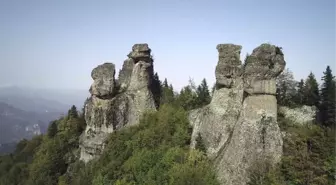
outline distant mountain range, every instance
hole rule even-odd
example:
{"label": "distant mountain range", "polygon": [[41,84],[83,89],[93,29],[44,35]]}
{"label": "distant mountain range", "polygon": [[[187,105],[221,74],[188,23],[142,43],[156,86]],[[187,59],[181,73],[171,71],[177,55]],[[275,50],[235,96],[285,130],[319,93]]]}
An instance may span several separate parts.
{"label": "distant mountain range", "polygon": [[83,106],[85,100],[89,95],[88,91],[72,90],[61,90],[39,89],[12,86],[10,87],[0,87],[0,153],[13,149],[8,149],[8,146],[12,146],[15,143],[25,138],[30,138],[35,135],[45,133],[49,124],[53,120],[58,119],[61,115],[66,113],[71,106],[75,105],[80,111]]}
{"label": "distant mountain range", "polygon": [[70,106],[74,105],[80,109],[83,105],[85,100],[89,95],[88,90],[63,90],[45,89],[41,89],[25,87],[10,86],[8,87],[0,87],[0,102],[4,102],[17,108],[28,111],[39,112],[43,112],[50,111],[48,112],[63,111],[70,108]]}

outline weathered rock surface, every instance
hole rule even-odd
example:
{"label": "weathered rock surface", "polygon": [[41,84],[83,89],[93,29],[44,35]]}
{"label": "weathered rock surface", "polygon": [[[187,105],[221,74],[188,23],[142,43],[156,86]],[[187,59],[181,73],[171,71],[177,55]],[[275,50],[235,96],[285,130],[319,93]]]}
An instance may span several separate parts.
{"label": "weathered rock surface", "polygon": [[132,48],[132,50],[128,55],[129,58],[133,59],[136,64],[138,61],[142,61],[150,63],[152,62],[151,54],[151,50],[148,46],[148,44],[135,44]]}
{"label": "weathered rock surface", "polygon": [[242,67],[240,59],[240,53],[242,48],[240,45],[228,44],[220,44],[216,46],[219,53],[219,58],[218,63],[215,70],[216,82],[217,86],[230,88],[235,85],[236,79],[236,78],[241,76],[243,70]]}
{"label": "weathered rock surface", "polygon": [[92,70],[91,76],[94,81],[90,89],[90,93],[95,96],[103,98],[107,96],[112,96],[115,92],[114,93],[115,87],[115,78],[114,80],[115,72],[115,65],[111,63],[105,63],[103,64],[98,66]]}
{"label": "weathered rock surface", "polygon": [[[275,78],[281,73],[285,66],[285,62],[281,51],[278,47],[267,44],[263,44],[255,49],[242,68],[239,57],[241,47],[229,44],[230,45],[218,45],[217,48],[219,52],[219,60],[216,70],[216,79],[217,87],[210,104],[203,108],[191,111],[189,119],[193,128],[192,147],[195,147],[195,137],[200,133],[207,148],[207,153],[214,162],[216,168],[219,181],[223,184],[238,185],[245,185],[249,180],[250,169],[254,167],[255,161],[267,159],[270,166],[279,162],[282,154],[282,138],[280,129],[277,123],[277,103],[275,95]],[[226,70],[218,70],[220,68]]]}
{"label": "weathered rock surface", "polygon": [[292,121],[292,123],[301,125],[303,124],[307,124],[312,123],[315,119],[316,112],[316,108],[313,106],[309,106],[303,105],[305,106],[295,108],[291,108],[283,106],[280,106],[278,111],[281,114],[286,118]]}
{"label": "weathered rock surface", "polygon": [[[243,98],[243,82],[241,76],[241,65],[240,56],[239,54],[242,46],[230,44],[223,44],[216,46],[220,54],[219,61],[216,68],[216,81],[217,87],[214,92],[212,100],[210,104],[202,108],[191,111],[189,115],[190,122],[193,127],[191,146],[194,147],[196,144],[196,138],[199,132],[200,133],[207,147],[208,155],[211,159],[217,158],[223,148],[227,143],[230,138],[233,129],[239,117],[241,111]],[[230,73],[227,76],[224,72]],[[224,69],[223,71],[219,69]]]}
{"label": "weathered rock surface", "polygon": [[[91,96],[85,106],[85,118],[87,126],[84,132],[81,136],[80,141],[81,154],[80,159],[87,162],[101,154],[105,146],[105,142],[108,136],[108,134],[120,129],[133,125],[138,124],[140,118],[143,113],[148,110],[155,110],[155,104],[151,90],[149,89],[153,73],[152,62],[148,63],[141,60],[136,63],[135,64],[134,59],[128,59],[125,62],[122,70],[124,73],[118,83],[115,83],[114,74],[114,65],[109,63],[103,64],[92,70],[92,77],[94,80],[91,90]],[[136,51],[142,51],[141,47],[135,44]],[[124,85],[124,89],[120,92],[118,85]],[[149,61],[152,59],[140,58]],[[150,50],[146,49],[147,53],[149,50],[149,58],[150,56]],[[147,44],[144,45],[148,48]]]}
{"label": "weathered rock surface", "polygon": [[128,86],[131,78],[134,65],[134,63],[135,63],[133,59],[126,59],[123,64],[122,68],[119,72],[118,80],[120,84],[122,89],[126,89]]}

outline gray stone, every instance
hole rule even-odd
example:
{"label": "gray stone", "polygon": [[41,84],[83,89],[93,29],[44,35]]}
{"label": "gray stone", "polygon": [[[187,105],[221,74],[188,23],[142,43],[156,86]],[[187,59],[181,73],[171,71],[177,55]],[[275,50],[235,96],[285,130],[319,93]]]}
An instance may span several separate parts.
{"label": "gray stone", "polygon": [[284,59],[284,56],[280,48],[276,46],[268,44],[262,44],[262,45],[253,50],[252,54],[251,55],[247,57],[244,69],[244,79],[249,79],[254,78],[264,80],[277,78],[276,77],[284,70],[286,63]]}
{"label": "gray stone", "polygon": [[148,44],[144,44],[146,43],[142,44],[136,44],[132,47],[132,51],[128,54],[128,57],[134,60],[135,63],[142,61],[150,63],[152,62],[151,54],[151,50],[148,46]]}
{"label": "gray stone", "polygon": [[147,63],[142,61],[139,61],[139,62],[135,64],[133,69],[132,74],[130,81],[128,90],[138,90],[146,88],[149,88],[151,82],[153,77],[153,69],[152,64]]}
{"label": "gray stone", "polygon": [[[92,95],[85,105],[85,119],[87,126],[80,138],[80,144],[81,154],[80,159],[85,162],[87,162],[101,155],[106,144],[105,143],[109,133],[134,125],[138,124],[143,113],[147,111],[155,111],[156,109],[153,96],[149,88],[149,86],[153,77],[153,68],[152,63],[148,63],[143,61],[138,61],[135,65],[133,59],[129,59],[125,61],[119,81],[115,80],[115,84],[119,83],[126,88],[123,91],[119,91],[112,96],[102,98],[100,92],[99,96],[94,93]],[[97,80],[104,80],[108,79],[112,76],[114,77],[114,70],[112,75],[109,72],[111,68],[112,64],[103,64],[94,69],[91,76],[94,78],[94,85],[92,85],[91,91],[104,89],[108,88],[98,86],[105,83],[96,83]],[[139,51],[148,50],[148,45],[135,45],[132,50]]]}
{"label": "gray stone", "polygon": [[240,185],[245,185],[249,181],[250,169],[254,167],[256,160],[263,164],[274,165],[280,161],[282,153],[282,135],[279,127],[277,123],[277,103],[275,95],[276,91],[276,87],[275,78],[281,73],[285,66],[285,62],[283,59],[283,54],[279,48],[268,44],[263,44],[255,49],[244,65],[244,74],[240,62],[239,57],[241,46],[229,44],[216,46],[219,52],[219,60],[216,70],[216,84],[222,87],[215,91],[211,103],[205,107],[195,110],[190,111],[189,117],[190,123],[193,127],[191,147],[195,147],[196,143],[196,136],[200,133],[206,146],[208,155],[213,161],[217,172],[217,176],[221,184]]}
{"label": "gray stone", "polygon": [[121,86],[121,88],[126,89],[128,86],[131,78],[134,65],[134,63],[135,63],[133,59],[126,59],[123,64],[122,68],[119,72],[119,74],[118,79]]}
{"label": "gray stone", "polygon": [[263,80],[256,80],[252,78],[251,80],[245,80],[245,92],[246,92],[251,95],[254,94],[263,94],[276,95],[276,81],[275,79]]}
{"label": "gray stone", "polygon": [[[279,126],[276,121],[276,100],[274,95],[256,95],[254,96],[249,96],[244,99],[242,111],[238,121],[235,125],[229,142],[225,149],[214,162],[216,168],[218,172],[218,179],[223,184],[241,185],[246,184],[249,180],[250,173],[249,169],[253,168],[254,162],[258,160],[269,159],[270,165],[273,165],[280,162],[282,154],[282,137]],[[261,158],[258,156],[264,156]]]}
{"label": "gray stone", "polygon": [[226,87],[230,88],[235,85],[235,79],[240,76],[241,76],[242,72],[242,67],[240,59],[240,53],[242,48],[240,45],[228,44],[220,44],[216,46],[219,53],[219,58],[218,63],[216,67],[215,73],[216,79],[216,83],[218,87]]}
{"label": "gray stone", "polygon": [[315,119],[316,111],[316,107],[312,106],[307,106],[306,105],[299,107],[295,108],[291,108],[283,106],[280,106],[278,111],[281,114],[287,119],[289,119],[293,124],[297,124],[301,125],[306,124],[311,124]]}
{"label": "gray stone", "polygon": [[223,88],[219,89],[214,92],[212,100],[210,104],[202,108],[191,111],[189,115],[189,120],[192,125],[193,129],[191,143],[191,147],[194,148],[196,144],[196,138],[199,132],[202,137],[207,148],[207,153],[209,158],[214,160],[219,156],[228,144],[234,128],[238,120],[241,111],[243,98],[243,94],[242,83],[240,88]]}
{"label": "gray stone", "polygon": [[91,76],[94,81],[90,89],[90,93],[95,96],[100,97],[112,96],[115,92],[115,77],[114,79],[115,71],[115,65],[111,63],[105,63],[103,64],[98,66],[92,70],[91,75]]}

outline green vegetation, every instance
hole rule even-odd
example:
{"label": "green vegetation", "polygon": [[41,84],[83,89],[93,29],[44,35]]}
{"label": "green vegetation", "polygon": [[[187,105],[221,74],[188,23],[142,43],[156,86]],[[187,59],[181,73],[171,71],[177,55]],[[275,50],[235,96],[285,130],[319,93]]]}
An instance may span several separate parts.
{"label": "green vegetation", "polygon": [[323,84],[322,83],[321,94],[321,99],[320,112],[321,112],[320,116],[320,120],[323,125],[329,127],[335,127],[335,122],[336,112],[335,114],[336,108],[336,97],[335,99],[336,93],[336,83],[330,67],[328,66],[322,78]]}
{"label": "green vegetation", "polygon": [[160,184],[197,184],[201,185],[210,184],[218,184],[210,164],[203,152],[196,150],[190,150],[189,146],[191,131],[187,118],[186,112],[181,108],[170,105],[162,105],[158,112],[153,112],[145,114],[139,125],[120,131],[114,132],[110,137],[107,145],[102,156],[97,160],[89,164],[83,169],[79,173],[69,184],[79,184],[83,185],[96,184],[153,184],[153,185]]}
{"label": "green vegetation", "polygon": [[[206,156],[206,148],[200,134],[196,139],[196,150],[191,150],[189,144],[192,131],[187,118],[187,111],[207,105],[212,99],[205,78],[197,88],[191,79],[189,85],[181,89],[179,93],[174,92],[173,86],[165,79],[163,84],[156,73],[153,88],[160,88],[155,90],[154,97],[159,111],[144,114],[139,125],[117,131],[110,135],[105,150],[100,158],[91,161],[86,165],[78,159],[79,155],[79,137],[85,127],[84,114],[79,114],[75,106],[71,107],[66,116],[51,122],[46,135],[37,136],[30,140],[23,140],[17,144],[15,152],[11,154],[0,156],[0,185],[140,185],[155,185],[159,184],[168,185],[218,185],[211,162]],[[324,74],[322,87],[319,91],[314,75],[310,74],[306,81],[302,80],[298,83],[285,77],[278,86],[277,95],[281,105],[292,106],[317,105],[319,118],[315,123],[304,125],[295,125],[281,115],[278,116],[278,121],[284,136],[284,151],[282,161],[278,166],[273,167],[267,163],[267,159],[257,162],[251,172],[249,185],[322,185],[335,184],[335,107],[335,81],[329,66]]]}
{"label": "green vegetation", "polygon": [[[187,117],[187,113],[181,106],[170,103],[160,105],[158,112],[149,112],[145,114],[141,120],[139,125],[126,129],[112,133],[103,154],[100,158],[85,165],[78,160],[79,151],[78,146],[79,136],[83,129],[83,119],[81,115],[78,115],[77,111],[73,106],[69,111],[67,116],[51,123],[46,136],[39,136],[30,141],[24,140],[17,145],[17,149],[14,154],[0,157],[0,184],[3,185],[57,185],[98,185],[113,184],[117,185],[146,184],[152,184],[183,185],[187,184],[200,185],[217,185],[218,183],[210,161],[207,158],[204,151],[197,150],[191,150],[189,145],[191,134],[191,129]],[[171,96],[172,102],[176,103],[175,96]]]}
{"label": "green vegetation", "polygon": [[23,140],[17,144],[15,152],[13,154],[2,156],[0,158],[0,185],[46,185],[57,184],[58,178],[60,176],[67,171],[68,166],[76,160],[76,155],[78,155],[78,146],[79,136],[86,125],[81,114],[80,117],[74,105],[69,111],[68,116],[52,122],[49,127],[47,134],[34,137],[31,141]]}

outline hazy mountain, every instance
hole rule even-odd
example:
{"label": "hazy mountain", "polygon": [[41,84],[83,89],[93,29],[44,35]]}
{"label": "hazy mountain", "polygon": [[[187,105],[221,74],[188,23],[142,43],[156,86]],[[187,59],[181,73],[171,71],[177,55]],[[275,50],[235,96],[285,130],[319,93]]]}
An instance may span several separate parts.
{"label": "hazy mountain", "polygon": [[71,106],[75,105],[80,111],[88,94],[87,90],[63,90],[41,89],[37,89],[26,87],[8,86],[10,87],[0,87],[0,152],[4,150],[8,151],[12,149],[12,145],[22,139],[26,138],[30,138],[34,135],[45,132],[50,122],[59,118],[68,111]]}
{"label": "hazy mountain", "polygon": [[41,89],[26,87],[8,86],[10,87],[0,87],[0,102],[4,102],[15,107],[26,111],[39,112],[63,112],[69,109],[73,105],[77,106],[80,111],[81,106],[82,107],[85,100],[88,97],[89,93],[87,90],[63,90],[45,89]]}
{"label": "hazy mountain", "polygon": [[44,113],[39,113],[29,112],[21,110],[0,101],[0,144],[16,142],[24,138],[29,138],[33,136],[33,135],[37,135],[42,133],[46,131],[49,122],[60,117],[60,113],[54,113],[50,112]]}

